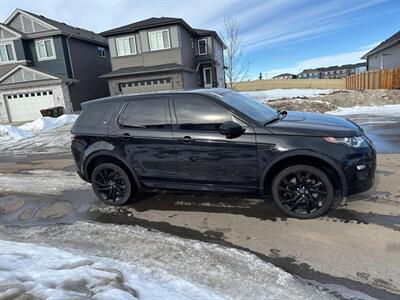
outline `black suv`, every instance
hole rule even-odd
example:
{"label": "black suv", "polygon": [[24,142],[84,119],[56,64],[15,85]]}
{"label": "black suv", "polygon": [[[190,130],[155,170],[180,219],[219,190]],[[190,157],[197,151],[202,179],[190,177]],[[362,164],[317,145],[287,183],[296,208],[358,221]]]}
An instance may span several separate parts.
{"label": "black suv", "polygon": [[104,202],[114,205],[124,205],[140,189],[175,189],[193,191],[235,192],[258,193],[271,196],[278,207],[288,215],[299,218],[312,218],[322,215],[333,205],[340,204],[346,195],[367,190],[373,185],[376,165],[376,155],[373,145],[357,125],[345,119],[323,114],[277,111],[245,95],[225,89],[205,89],[183,92],[173,92],[116,96],[83,103],[83,110],[73,127],[72,151],[80,176],[92,184],[95,193]]}

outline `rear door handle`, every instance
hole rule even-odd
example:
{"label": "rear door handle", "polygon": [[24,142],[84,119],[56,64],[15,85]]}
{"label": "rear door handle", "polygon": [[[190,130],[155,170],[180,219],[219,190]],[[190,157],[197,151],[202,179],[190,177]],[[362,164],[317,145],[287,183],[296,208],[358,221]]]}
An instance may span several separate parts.
{"label": "rear door handle", "polygon": [[185,144],[189,144],[195,141],[195,139],[193,139],[189,136],[185,136],[182,138],[178,138],[178,141],[183,143]]}

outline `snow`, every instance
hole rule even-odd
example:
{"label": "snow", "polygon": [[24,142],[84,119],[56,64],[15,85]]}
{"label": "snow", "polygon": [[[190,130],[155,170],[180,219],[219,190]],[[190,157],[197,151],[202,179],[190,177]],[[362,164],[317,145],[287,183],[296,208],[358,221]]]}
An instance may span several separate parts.
{"label": "snow", "polygon": [[37,133],[47,131],[70,124],[74,123],[78,116],[79,115],[63,115],[57,118],[47,117],[42,117],[34,121],[26,123],[18,127],[10,125],[0,125],[0,144],[5,141],[12,140],[16,140],[33,137]]}
{"label": "snow", "polygon": [[81,190],[90,187],[90,185],[84,181],[74,172],[70,172],[59,170],[28,170],[15,174],[6,174],[0,173],[1,180],[0,181],[0,192],[13,192],[35,194],[41,194],[56,195],[61,193],[65,190]]}
{"label": "snow", "polygon": [[10,155],[21,156],[29,154],[60,153],[70,152],[70,144],[71,140],[70,129],[72,125],[79,115],[71,114],[73,115],[63,115],[57,118],[46,117],[42,117],[34,121],[26,123],[18,127],[10,125],[0,125],[0,155]]}
{"label": "snow", "polygon": [[[198,286],[192,283],[176,277],[165,272],[154,269],[139,268],[135,265],[119,262],[115,260],[92,256],[83,256],[55,248],[41,245],[6,241],[2,240],[0,244],[1,249],[0,270],[0,281],[3,287],[8,285],[9,289],[20,291],[20,295],[24,294],[50,300],[61,299],[69,299],[77,297],[89,297],[100,300],[128,300],[139,299],[135,296],[140,296],[140,299],[225,299],[204,287]],[[3,299],[1,292],[0,298]]]}
{"label": "snow", "polygon": [[344,107],[340,107],[337,109],[333,111],[326,112],[327,114],[340,115],[361,115],[359,114],[368,115],[376,115],[395,116],[399,116],[400,114],[400,104],[395,104],[393,105],[386,105],[378,106],[374,105],[370,106],[364,106]]}
{"label": "snow", "polygon": [[73,114],[71,115],[63,115],[57,118],[47,117],[42,117],[34,121],[26,123],[21,126],[19,126],[19,130],[20,129],[33,132],[47,131],[56,128],[64,126],[69,124],[73,124],[76,120],[78,116],[78,115]]}
{"label": "snow", "polygon": [[[34,244],[0,241],[0,281],[3,285],[10,284],[10,289],[18,284],[35,296],[50,299],[69,299],[73,296],[85,296],[90,293],[93,299],[135,299],[135,294],[140,299],[333,299],[330,294],[312,285],[301,281],[295,277],[247,252],[208,243],[186,239],[136,226],[129,226],[82,222],[76,222],[71,225],[59,225],[48,227],[31,227],[19,232],[19,240],[37,242]],[[47,245],[37,245],[41,242],[51,243],[51,247]],[[55,248],[61,246],[62,250]]]}
{"label": "snow", "polygon": [[3,139],[13,139],[15,140],[32,137],[34,135],[30,132],[11,125],[0,125],[0,142],[2,138]]}
{"label": "snow", "polygon": [[254,98],[262,102],[267,102],[272,100],[276,100],[288,98],[297,98],[301,97],[301,98],[305,97],[309,98],[314,97],[318,97],[322,95],[326,95],[331,93],[335,90],[327,89],[274,89],[270,90],[256,91],[252,91],[240,92]]}

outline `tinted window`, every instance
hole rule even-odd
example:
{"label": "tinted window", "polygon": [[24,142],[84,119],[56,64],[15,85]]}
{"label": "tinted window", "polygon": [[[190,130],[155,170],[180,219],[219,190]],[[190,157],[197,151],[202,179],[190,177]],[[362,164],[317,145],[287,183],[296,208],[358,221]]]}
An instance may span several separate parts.
{"label": "tinted window", "polygon": [[120,102],[108,102],[106,103],[100,103],[88,105],[83,111],[80,116],[77,123],[79,127],[95,127],[108,126],[110,120],[113,114],[120,106]]}
{"label": "tinted window", "polygon": [[232,116],[229,111],[226,110],[209,101],[204,100],[196,98],[178,98],[174,100],[175,109],[179,126],[179,129],[186,130],[211,131],[218,131],[221,124],[227,121],[231,121],[233,120]]}
{"label": "tinted window", "polygon": [[159,129],[166,129],[171,128],[170,120],[169,116],[168,103],[167,99],[150,99],[148,100],[140,100],[130,101],[127,106],[120,120],[121,124],[125,126],[140,128]]}
{"label": "tinted window", "polygon": [[222,100],[231,106],[235,108],[251,118],[256,121],[263,123],[271,119],[277,115],[277,111],[271,108],[264,104],[263,104],[247,95],[235,92],[230,92],[223,94]]}

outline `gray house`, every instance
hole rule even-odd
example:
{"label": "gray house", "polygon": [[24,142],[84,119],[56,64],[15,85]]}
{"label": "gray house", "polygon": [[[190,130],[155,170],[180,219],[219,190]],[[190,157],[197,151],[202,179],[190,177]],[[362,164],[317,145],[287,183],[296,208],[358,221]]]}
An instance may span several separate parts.
{"label": "gray house", "polygon": [[376,47],[364,55],[362,58],[367,60],[367,67],[368,71],[383,69],[393,69],[400,66],[400,31],[392,36],[381,43]]}
{"label": "gray house", "polygon": [[111,95],[122,93],[133,93],[150,91],[190,89],[204,87],[225,87],[223,52],[225,45],[219,36],[215,31],[191,28],[184,20],[177,18],[161,17],[147,19],[101,33],[104,36],[108,38],[112,68],[112,72],[103,75],[102,78],[107,78]]}
{"label": "gray house", "polygon": [[107,80],[98,78],[102,74],[111,71],[107,40],[103,37],[90,31],[70,26],[24,10],[16,9],[4,23],[0,23],[0,122],[11,122],[32,120],[40,116],[41,109],[57,106],[63,106],[67,112],[79,111],[81,102],[108,95],[108,89]]}

